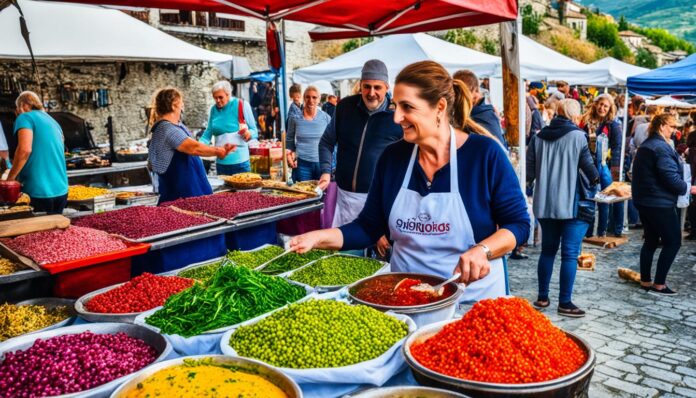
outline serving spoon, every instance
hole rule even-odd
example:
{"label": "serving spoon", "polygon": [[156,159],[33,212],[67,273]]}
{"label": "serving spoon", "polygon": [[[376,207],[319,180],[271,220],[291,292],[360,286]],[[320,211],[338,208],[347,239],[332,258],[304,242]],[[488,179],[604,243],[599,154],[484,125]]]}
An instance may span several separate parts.
{"label": "serving spoon", "polygon": [[[418,284],[410,287],[410,289],[416,291],[430,294],[434,296],[439,296],[443,295],[444,291],[444,286],[450,283],[459,279],[461,275],[460,273],[455,273],[452,277],[434,286],[424,282]],[[395,285],[393,290],[396,291],[406,281],[412,278],[404,278]]]}

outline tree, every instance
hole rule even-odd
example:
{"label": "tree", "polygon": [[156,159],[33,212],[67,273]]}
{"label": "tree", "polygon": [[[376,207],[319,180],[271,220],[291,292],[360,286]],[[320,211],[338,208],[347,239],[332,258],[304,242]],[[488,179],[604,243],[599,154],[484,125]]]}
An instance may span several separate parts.
{"label": "tree", "polygon": [[447,31],[444,37],[444,40],[459,45],[471,48],[474,48],[477,42],[477,38],[471,30],[461,29],[452,29]]}
{"label": "tree", "polygon": [[618,24],[618,31],[624,31],[629,30],[629,25],[624,15],[621,15]]}
{"label": "tree", "polygon": [[619,60],[624,61],[628,60],[632,55],[630,50],[626,44],[622,40],[618,40],[615,44],[609,51],[609,55]]}
{"label": "tree", "polygon": [[358,48],[364,45],[373,41],[375,37],[368,37],[364,38],[350,39],[343,44],[343,52],[346,53]]}
{"label": "tree", "polygon": [[484,52],[491,55],[499,55],[499,51],[495,41],[492,40],[488,38],[484,38],[484,39],[481,45],[483,52]]}
{"label": "tree", "polygon": [[636,57],[636,65],[648,68],[653,69],[657,68],[657,60],[655,56],[650,52],[644,48],[640,48],[637,52]]}
{"label": "tree", "polygon": [[588,40],[605,49],[612,49],[620,40],[618,33],[617,25],[612,23],[602,16],[592,15],[588,17],[587,32],[587,36]]}
{"label": "tree", "polygon": [[522,12],[522,28],[523,34],[528,35],[535,35],[539,33],[539,27],[544,17],[533,11],[531,4],[528,4],[523,7]]}

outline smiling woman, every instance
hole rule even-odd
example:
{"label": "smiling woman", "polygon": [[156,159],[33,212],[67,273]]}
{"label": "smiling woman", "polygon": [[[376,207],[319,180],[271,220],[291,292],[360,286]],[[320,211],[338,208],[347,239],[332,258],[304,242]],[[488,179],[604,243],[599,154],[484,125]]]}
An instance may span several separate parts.
{"label": "smiling woman", "polygon": [[464,83],[453,79],[441,65],[430,60],[408,65],[397,77],[394,92],[395,110],[394,121],[403,127],[404,139],[387,147],[377,164],[364,209],[356,220],[339,228],[312,232],[293,238],[290,247],[301,253],[315,247],[347,250],[368,247],[386,233],[394,242],[391,263],[392,271],[424,273],[447,277],[456,271],[461,273],[460,281],[468,285],[462,300],[476,300],[506,295],[506,278],[502,256],[528,237],[529,221],[525,199],[516,181],[515,173],[502,148],[486,131],[471,120],[471,97]]}

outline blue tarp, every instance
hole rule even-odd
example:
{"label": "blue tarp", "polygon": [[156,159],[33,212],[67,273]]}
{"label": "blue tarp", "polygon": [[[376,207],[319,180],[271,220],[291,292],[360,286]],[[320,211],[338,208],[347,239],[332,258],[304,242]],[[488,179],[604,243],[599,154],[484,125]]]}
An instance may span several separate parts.
{"label": "blue tarp", "polygon": [[696,95],[696,53],[687,58],[674,64],[667,65],[649,72],[628,78],[627,84],[629,92],[641,95]]}

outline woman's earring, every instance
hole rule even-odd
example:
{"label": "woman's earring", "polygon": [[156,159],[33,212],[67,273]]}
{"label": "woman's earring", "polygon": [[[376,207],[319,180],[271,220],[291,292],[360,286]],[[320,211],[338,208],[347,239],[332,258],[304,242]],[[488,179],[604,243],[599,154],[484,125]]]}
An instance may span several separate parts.
{"label": "woman's earring", "polygon": [[438,129],[440,126],[440,118],[438,115],[436,118],[436,123]]}

